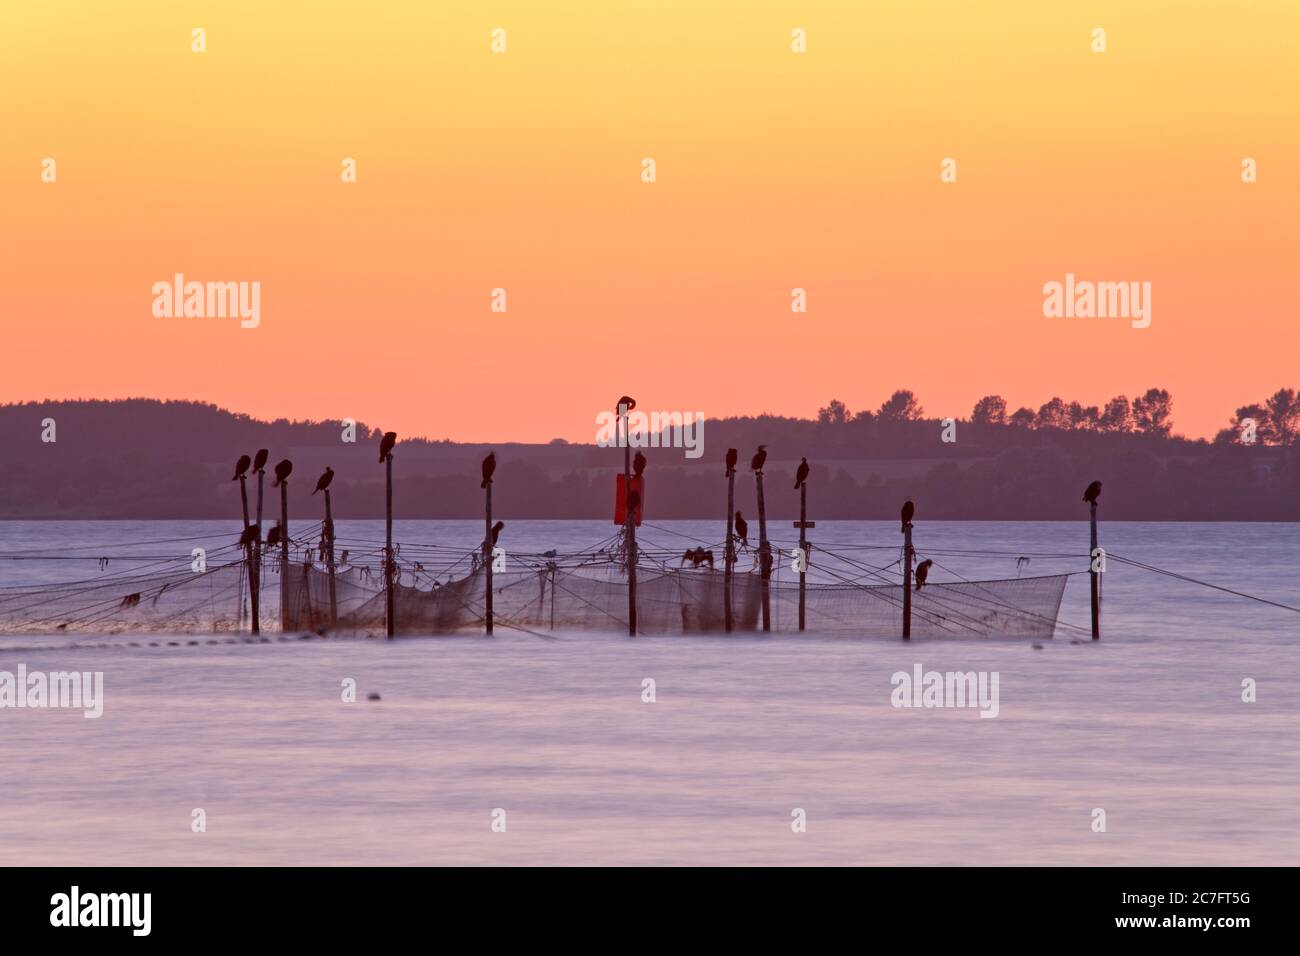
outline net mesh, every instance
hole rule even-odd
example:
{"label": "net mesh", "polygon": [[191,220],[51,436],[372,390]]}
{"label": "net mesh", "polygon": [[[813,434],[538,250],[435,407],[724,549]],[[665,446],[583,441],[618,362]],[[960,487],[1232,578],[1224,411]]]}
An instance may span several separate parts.
{"label": "net mesh", "polygon": [[[247,631],[252,623],[247,561],[235,560],[197,572],[187,569],[154,574],[143,573],[39,587],[0,588],[0,633],[144,633],[211,634]],[[493,574],[494,623],[532,631],[595,630],[626,633],[628,626],[628,583],[621,562],[572,566],[538,555],[535,565]],[[268,559],[261,575],[261,629],[378,637],[387,631],[387,604],[382,567],[345,567],[332,574],[317,561],[295,561],[283,569]],[[971,636],[1052,637],[1069,574],[989,581],[931,583],[911,594],[913,637]],[[681,569],[641,567],[637,578],[638,631],[649,635],[724,632],[724,572],[706,567]],[[484,628],[486,572],[480,564],[439,582],[405,568],[399,572],[394,590],[394,632],[399,635],[475,633]],[[816,633],[895,637],[902,633],[903,595],[901,584],[808,584],[805,594],[806,629]],[[733,631],[754,632],[760,630],[763,582],[758,572],[735,572],[732,581]],[[780,632],[798,631],[798,584],[768,581],[771,630]]]}

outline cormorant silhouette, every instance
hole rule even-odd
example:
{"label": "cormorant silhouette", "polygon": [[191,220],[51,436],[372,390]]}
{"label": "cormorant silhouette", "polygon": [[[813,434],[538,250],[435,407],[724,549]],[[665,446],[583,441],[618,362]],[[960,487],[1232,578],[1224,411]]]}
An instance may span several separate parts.
{"label": "cormorant silhouette", "polygon": [[334,472],[332,468],[327,466],[325,471],[320,477],[312,494],[326,490],[329,486],[334,476]]}
{"label": "cormorant silhouette", "polygon": [[266,545],[268,549],[272,548],[281,543],[282,532],[278,522],[268,533],[266,539]]}
{"label": "cormorant silhouette", "polygon": [[239,546],[246,547],[257,541],[259,536],[259,529],[257,525],[251,525],[244,530],[239,540]]}
{"label": "cormorant silhouette", "polygon": [[248,455],[241,455],[235,466],[235,471],[231,481],[236,480],[245,475],[249,467],[251,460]]}
{"label": "cormorant silhouette", "polygon": [[918,564],[915,570],[915,576],[916,580],[915,591],[921,590],[927,580],[929,571],[933,563],[931,559],[926,559]]}
{"label": "cormorant silhouette", "polygon": [[751,460],[751,470],[757,472],[761,471],[766,460],[767,454],[765,445],[759,445],[758,450]]}
{"label": "cormorant silhouette", "polygon": [[1093,503],[1097,501],[1102,489],[1102,482],[1098,480],[1090,483],[1085,491],[1082,499],[1084,502]]}
{"label": "cormorant silhouette", "polygon": [[481,464],[481,473],[482,479],[480,487],[485,489],[492,478],[496,468],[496,462],[494,450],[490,452],[483,460]]}
{"label": "cormorant silhouette", "polygon": [[255,473],[263,470],[268,459],[269,455],[269,450],[264,448],[257,451],[253,461],[252,468]]}
{"label": "cormorant silhouette", "polygon": [[734,516],[734,526],[736,535],[740,538],[744,547],[748,547],[747,536],[747,522],[743,518],[741,513],[738,509]]}
{"label": "cormorant silhouette", "polygon": [[911,499],[907,499],[901,510],[901,531],[905,532],[908,525],[911,525],[915,511],[915,507]]}
{"label": "cormorant silhouette", "polygon": [[293,466],[292,462],[288,459],[284,459],[275,466],[275,477],[272,488],[277,487],[286,481],[292,472]]}
{"label": "cormorant silhouette", "polygon": [[795,480],[794,489],[798,490],[801,485],[806,481],[810,469],[805,456],[798,467]]}
{"label": "cormorant silhouette", "polygon": [[738,460],[738,453],[736,448],[729,448],[726,454],[726,476],[733,474]]}
{"label": "cormorant silhouette", "polygon": [[491,546],[496,547],[500,533],[506,524],[502,521],[497,521],[493,526],[491,530]]}
{"label": "cormorant silhouette", "polygon": [[635,477],[642,477],[647,463],[647,460],[639,449],[633,459],[633,469]]}
{"label": "cormorant silhouette", "polygon": [[383,435],[380,446],[379,453],[379,462],[382,464],[392,451],[395,445],[397,438],[396,432],[388,432]]}

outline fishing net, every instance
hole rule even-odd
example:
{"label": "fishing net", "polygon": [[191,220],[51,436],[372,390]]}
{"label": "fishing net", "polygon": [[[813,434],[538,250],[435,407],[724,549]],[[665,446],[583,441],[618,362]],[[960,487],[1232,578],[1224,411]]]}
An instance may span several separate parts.
{"label": "fishing net", "polygon": [[[213,634],[250,631],[253,618],[247,560],[233,560],[195,571],[188,568],[123,574],[43,586],[0,588],[0,633]],[[499,627],[556,632],[590,630],[628,632],[628,584],[623,563],[612,558],[591,562],[568,556],[512,556],[515,568],[492,575],[494,621]],[[308,551],[282,568],[277,556],[263,559],[259,619],[264,630],[378,637],[387,631],[387,606],[382,561],[339,567],[333,573]],[[1069,574],[987,581],[934,582],[911,594],[913,637],[967,636],[1052,637]],[[472,555],[458,573],[448,567],[439,577],[408,561],[400,565],[395,576],[393,630],[398,636],[482,632],[485,620],[486,568]],[[637,597],[638,632],[650,635],[725,632],[725,573],[708,567],[669,568],[650,565],[638,568]],[[805,619],[808,632],[896,638],[902,633],[903,594],[901,583],[835,584],[809,582],[805,592]],[[758,571],[736,571],[732,578],[732,629],[740,633],[761,631],[763,582]],[[795,582],[767,581],[772,632],[798,631],[799,588]]]}

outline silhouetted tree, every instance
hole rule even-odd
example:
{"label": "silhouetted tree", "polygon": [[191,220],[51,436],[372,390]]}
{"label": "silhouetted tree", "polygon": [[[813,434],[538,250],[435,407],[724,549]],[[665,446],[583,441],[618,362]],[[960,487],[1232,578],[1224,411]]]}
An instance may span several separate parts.
{"label": "silhouetted tree", "polygon": [[882,405],[876,416],[883,422],[902,422],[915,421],[921,418],[923,411],[912,391],[904,389],[895,391]]}
{"label": "silhouetted tree", "polygon": [[980,399],[973,408],[971,419],[973,423],[987,425],[1002,425],[1007,423],[1007,405],[1005,399],[997,395],[989,395]]}
{"label": "silhouetted tree", "polygon": [[1034,426],[1036,419],[1035,414],[1031,408],[1021,406],[1010,417],[1009,424],[1014,427],[1028,429]]}
{"label": "silhouetted tree", "polygon": [[1282,387],[1265,401],[1273,441],[1281,445],[1289,445],[1295,443],[1300,429],[1300,406],[1297,402],[1296,390]]}
{"label": "silhouetted tree", "polygon": [[822,424],[843,424],[849,420],[850,415],[845,403],[837,399],[832,399],[828,406],[819,409],[818,416],[818,422]]}
{"label": "silhouetted tree", "polygon": [[1036,418],[1035,424],[1037,428],[1051,428],[1064,429],[1069,425],[1068,410],[1066,404],[1060,397],[1054,397],[1039,408]]}
{"label": "silhouetted tree", "polygon": [[1167,390],[1152,388],[1133,401],[1132,411],[1135,428],[1141,434],[1158,437],[1168,437],[1171,432],[1172,398]]}
{"label": "silhouetted tree", "polygon": [[1111,399],[1106,405],[1100,416],[1098,423],[1099,430],[1111,433],[1126,433],[1132,431],[1133,426],[1131,405],[1127,397],[1122,394]]}

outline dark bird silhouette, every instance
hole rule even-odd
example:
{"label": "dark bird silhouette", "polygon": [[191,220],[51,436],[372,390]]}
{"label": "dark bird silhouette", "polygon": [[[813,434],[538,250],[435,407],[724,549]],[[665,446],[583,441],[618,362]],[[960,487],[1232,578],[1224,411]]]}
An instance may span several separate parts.
{"label": "dark bird silhouette", "polygon": [[483,459],[481,466],[481,477],[482,475],[481,488],[485,489],[491,481],[496,468],[496,462],[494,450]]}
{"label": "dark bird silhouette", "polygon": [[327,466],[326,470],[320,477],[313,492],[313,495],[318,492],[326,490],[329,486],[334,476],[334,472],[332,468]]}
{"label": "dark bird silhouette", "polygon": [[288,459],[284,459],[275,466],[275,479],[272,486],[274,488],[285,482],[292,472],[293,466],[292,462]]}
{"label": "dark bird silhouette", "polygon": [[636,406],[636,401],[632,398],[625,395],[620,398],[616,404],[616,412],[621,407],[625,407],[626,411],[632,411]]}
{"label": "dark bird silhouette", "polygon": [[383,435],[380,446],[379,453],[379,462],[382,464],[392,451],[395,445],[398,435],[394,432],[388,432]]}
{"label": "dark bird silhouette", "polygon": [[253,471],[258,472],[263,470],[268,459],[269,455],[269,450],[264,448],[257,451],[252,465]]}
{"label": "dark bird silhouette", "polygon": [[794,489],[798,490],[801,485],[806,481],[810,469],[805,456],[798,467],[795,480]]}
{"label": "dark bird silhouette", "polygon": [[1102,481],[1093,481],[1088,486],[1084,493],[1082,500],[1088,503],[1094,503],[1098,500],[1102,487]]}
{"label": "dark bird silhouette", "polygon": [[751,470],[756,472],[761,471],[766,460],[767,454],[765,445],[759,445],[757,453],[751,458]]}
{"label": "dark bird silhouette", "polygon": [[497,521],[493,526],[491,530],[491,546],[494,548],[497,544],[499,536],[506,524],[502,521]]}
{"label": "dark bird silhouette", "polygon": [[642,477],[648,461],[639,449],[633,459],[633,469],[635,477]]}
{"label": "dark bird silhouette", "polygon": [[907,527],[911,524],[915,511],[915,506],[911,500],[907,499],[901,510],[901,529],[904,533]]}
{"label": "dark bird silhouette", "polygon": [[273,548],[281,543],[281,529],[278,523],[268,531],[266,539],[266,545],[268,549]]}
{"label": "dark bird silhouette", "polygon": [[729,448],[726,454],[726,476],[733,474],[738,460],[738,451],[734,448]]}
{"label": "dark bird silhouette", "polygon": [[747,536],[747,532],[748,526],[740,511],[736,511],[734,518],[735,533],[741,540],[744,547],[748,547]]}
{"label": "dark bird silhouette", "polygon": [[245,475],[249,467],[251,460],[248,455],[241,455],[235,466],[235,472],[232,481],[236,480]]}
{"label": "dark bird silhouette", "polygon": [[251,525],[247,528],[243,530],[239,542],[240,547],[246,547],[257,541],[259,537],[259,529],[257,525]]}
{"label": "dark bird silhouette", "polygon": [[714,568],[714,556],[713,552],[702,547],[685,550],[679,567],[690,561],[693,567],[698,569],[701,565],[707,563],[710,568]]}
{"label": "dark bird silhouette", "polygon": [[915,577],[916,581],[915,590],[917,591],[921,590],[927,580],[929,571],[933,563],[931,559],[926,559],[918,564],[915,570]]}

